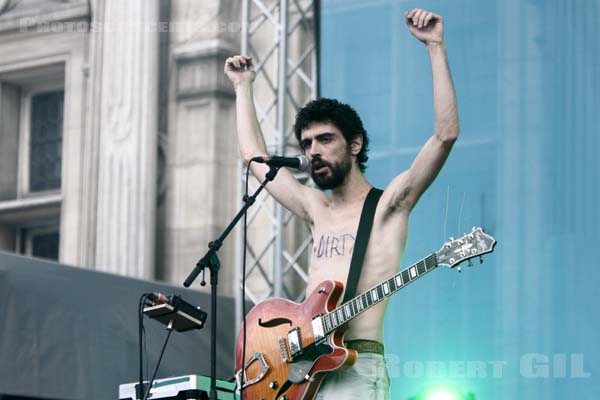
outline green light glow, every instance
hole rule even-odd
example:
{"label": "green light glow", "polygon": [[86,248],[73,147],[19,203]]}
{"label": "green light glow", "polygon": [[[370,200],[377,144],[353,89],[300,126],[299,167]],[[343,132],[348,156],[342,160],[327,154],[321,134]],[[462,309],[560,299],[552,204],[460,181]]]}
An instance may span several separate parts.
{"label": "green light glow", "polygon": [[463,394],[456,388],[450,385],[435,385],[425,390],[423,395],[419,397],[423,400],[463,400]]}

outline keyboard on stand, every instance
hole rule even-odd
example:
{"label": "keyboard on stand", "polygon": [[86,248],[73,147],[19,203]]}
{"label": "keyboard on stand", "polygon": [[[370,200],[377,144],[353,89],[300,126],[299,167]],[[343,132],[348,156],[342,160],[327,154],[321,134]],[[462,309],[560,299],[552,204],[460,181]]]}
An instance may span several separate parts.
{"label": "keyboard on stand", "polygon": [[[181,376],[161,379],[157,379],[152,386],[148,399],[175,400],[208,400],[210,391],[210,377],[194,375]],[[217,380],[216,384],[218,400],[236,400],[239,398],[235,394],[235,383]],[[119,384],[119,400],[136,400],[136,387],[139,386],[139,382]]]}

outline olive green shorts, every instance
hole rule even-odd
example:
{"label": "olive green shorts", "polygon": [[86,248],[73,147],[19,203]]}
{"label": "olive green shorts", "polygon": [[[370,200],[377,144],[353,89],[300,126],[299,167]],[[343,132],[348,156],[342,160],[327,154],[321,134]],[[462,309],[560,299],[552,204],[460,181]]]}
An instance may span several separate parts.
{"label": "olive green shorts", "polygon": [[364,353],[358,353],[355,364],[342,372],[336,372],[330,373],[324,378],[316,396],[316,400],[364,400],[368,399],[375,400],[390,400],[390,394],[389,390],[390,384],[389,377],[383,354],[366,352]]}

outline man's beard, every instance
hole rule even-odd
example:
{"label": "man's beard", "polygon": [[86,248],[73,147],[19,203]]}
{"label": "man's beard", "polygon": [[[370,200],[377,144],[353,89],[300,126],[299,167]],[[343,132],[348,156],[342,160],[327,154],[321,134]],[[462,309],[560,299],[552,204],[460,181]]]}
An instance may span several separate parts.
{"label": "man's beard", "polygon": [[[316,185],[323,190],[333,189],[341,185],[350,171],[352,166],[352,159],[348,154],[342,161],[332,164],[319,158],[312,160],[311,176]],[[327,165],[331,171],[331,174],[324,173],[322,174],[316,174],[315,170]]]}

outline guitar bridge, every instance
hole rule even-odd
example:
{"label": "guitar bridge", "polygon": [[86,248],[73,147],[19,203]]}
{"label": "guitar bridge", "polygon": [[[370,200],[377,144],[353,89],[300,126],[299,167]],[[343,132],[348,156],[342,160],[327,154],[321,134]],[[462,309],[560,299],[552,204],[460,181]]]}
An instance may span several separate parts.
{"label": "guitar bridge", "polygon": [[284,337],[280,337],[279,340],[279,345],[281,357],[283,362],[287,363],[287,362],[291,361],[291,358],[288,352],[286,340]]}

